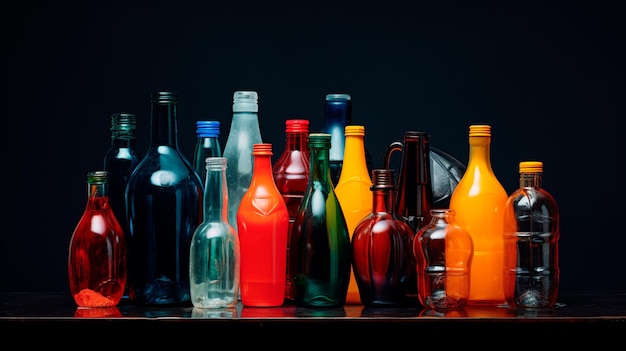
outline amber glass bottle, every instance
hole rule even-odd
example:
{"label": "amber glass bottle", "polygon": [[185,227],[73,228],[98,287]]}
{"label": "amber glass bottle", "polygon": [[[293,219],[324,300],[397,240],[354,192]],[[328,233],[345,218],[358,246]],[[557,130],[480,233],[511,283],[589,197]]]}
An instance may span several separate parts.
{"label": "amber glass bottle", "polygon": [[508,197],[507,193],[493,172],[490,156],[491,136],[491,125],[471,125],[469,129],[469,155],[467,169],[451,196],[450,209],[456,210],[456,220],[459,225],[469,232],[473,242],[474,250],[472,266],[470,295],[467,305],[498,306],[505,302],[503,281],[504,257],[503,231],[504,211]]}

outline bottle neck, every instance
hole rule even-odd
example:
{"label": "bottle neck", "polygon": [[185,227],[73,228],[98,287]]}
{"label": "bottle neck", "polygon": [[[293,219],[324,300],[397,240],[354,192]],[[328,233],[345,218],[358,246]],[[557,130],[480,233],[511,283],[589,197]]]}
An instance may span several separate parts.
{"label": "bottle neck", "polygon": [[372,207],[372,212],[376,212],[381,213],[383,212],[391,214],[393,212],[394,196],[394,188],[389,188],[387,189],[377,189],[372,191],[373,198]]}
{"label": "bottle neck", "polygon": [[106,181],[87,181],[87,193],[88,195],[87,208],[91,210],[105,210],[109,208],[109,199],[108,195],[109,189],[109,183]]}
{"label": "bottle neck", "polygon": [[151,109],[151,122],[150,147],[153,148],[160,146],[169,146],[178,149],[177,130],[177,126],[176,105],[175,101],[165,100],[156,100],[152,102]]}
{"label": "bottle neck", "polygon": [[125,135],[120,137],[115,137],[111,139],[111,146],[114,148],[135,148],[136,144],[136,140],[134,136],[130,137],[132,136]]}
{"label": "bottle neck", "polygon": [[304,132],[286,132],[285,150],[292,150],[307,151],[307,141],[308,133]]}
{"label": "bottle neck", "polygon": [[310,175],[311,181],[315,181],[330,184],[330,180],[329,155],[329,150],[326,148],[314,148],[316,147],[310,149],[311,164],[310,165]]}
{"label": "bottle neck", "polygon": [[228,196],[226,178],[226,159],[221,157],[211,157],[207,159],[206,166],[205,189],[203,198],[204,200],[204,222],[228,222]]}
{"label": "bottle neck", "polygon": [[469,159],[467,168],[479,167],[483,167],[491,171],[490,150],[491,137],[485,136],[469,136]]}
{"label": "bottle neck", "polygon": [[520,180],[519,178],[521,188],[527,188],[531,187],[536,188],[541,188],[542,184],[542,173],[536,172],[531,172],[527,173],[520,173]]}
{"label": "bottle neck", "polygon": [[369,176],[366,161],[364,143],[364,135],[346,135],[345,144],[345,150],[342,173],[347,172],[351,173],[351,174],[369,178]]}

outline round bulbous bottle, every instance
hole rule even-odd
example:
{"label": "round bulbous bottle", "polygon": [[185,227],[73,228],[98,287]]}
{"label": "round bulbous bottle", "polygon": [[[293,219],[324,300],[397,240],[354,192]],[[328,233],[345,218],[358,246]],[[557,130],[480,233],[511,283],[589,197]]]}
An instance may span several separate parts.
{"label": "round bulbous bottle", "polygon": [[418,300],[424,307],[438,310],[459,309],[466,305],[470,295],[471,265],[473,257],[473,243],[469,233],[455,222],[455,211],[448,209],[431,209],[431,222],[417,231],[413,244],[413,252],[417,260]]}

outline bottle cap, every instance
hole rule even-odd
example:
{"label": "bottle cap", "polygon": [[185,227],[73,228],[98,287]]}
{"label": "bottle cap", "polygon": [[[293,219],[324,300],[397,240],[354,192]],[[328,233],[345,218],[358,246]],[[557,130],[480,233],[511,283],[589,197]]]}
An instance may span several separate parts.
{"label": "bottle cap", "polygon": [[303,119],[287,119],[285,125],[286,123],[286,132],[291,132],[296,133],[303,132],[308,133],[309,131],[309,124],[310,124],[309,120]]}
{"label": "bottle cap", "polygon": [[332,93],[326,95],[326,101],[349,101],[351,100],[351,96],[349,94],[341,93]]}
{"label": "bottle cap", "polygon": [[272,144],[270,143],[256,143],[258,144],[253,144],[253,148],[252,155],[267,155],[271,156],[273,155],[272,150]]}
{"label": "bottle cap", "polygon": [[345,136],[364,136],[365,134],[365,127],[361,125],[347,125],[345,128]]}
{"label": "bottle cap", "polygon": [[372,185],[369,190],[386,189],[395,189],[394,173],[394,169],[374,169],[371,171],[372,177]]}
{"label": "bottle cap", "polygon": [[308,142],[309,148],[323,148],[330,149],[331,145],[331,135],[326,133],[311,133],[310,135],[309,133],[309,138]]}
{"label": "bottle cap", "polygon": [[235,91],[233,97],[233,112],[258,112],[258,93],[254,91]]}
{"label": "bottle cap", "polygon": [[196,121],[196,131],[197,137],[219,137],[220,129],[220,121]]}
{"label": "bottle cap", "polygon": [[491,136],[491,126],[489,125],[471,125],[469,131],[469,136],[487,136],[487,137]]}
{"label": "bottle cap", "polygon": [[543,172],[543,163],[540,161],[523,161],[519,163],[519,173],[539,173]]}

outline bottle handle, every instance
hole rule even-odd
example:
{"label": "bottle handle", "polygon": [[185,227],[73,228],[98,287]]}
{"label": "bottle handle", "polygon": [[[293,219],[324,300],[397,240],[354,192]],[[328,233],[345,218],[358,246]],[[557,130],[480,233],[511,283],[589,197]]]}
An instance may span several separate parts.
{"label": "bottle handle", "polygon": [[403,149],[403,143],[399,141],[394,141],[388,145],[384,153],[382,165],[382,168],[387,169],[389,170],[391,157],[394,151],[402,151]]}

